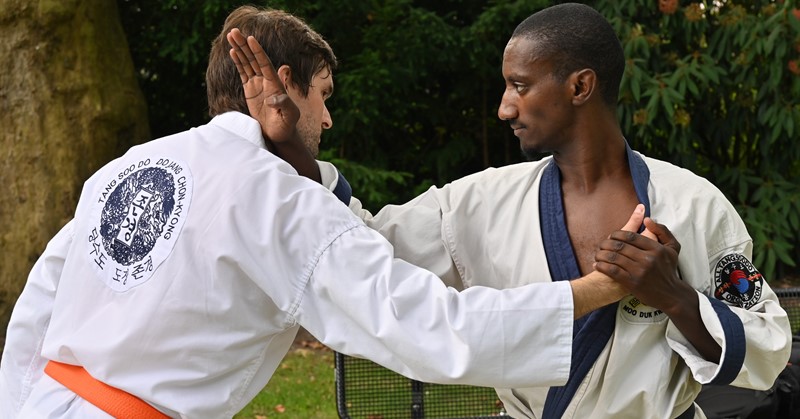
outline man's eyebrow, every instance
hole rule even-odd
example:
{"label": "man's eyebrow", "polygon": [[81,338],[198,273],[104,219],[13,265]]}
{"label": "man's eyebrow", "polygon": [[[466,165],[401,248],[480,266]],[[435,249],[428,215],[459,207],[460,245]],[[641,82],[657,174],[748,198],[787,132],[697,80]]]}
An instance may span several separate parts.
{"label": "man's eyebrow", "polygon": [[510,73],[507,75],[503,76],[505,80],[509,82],[520,83],[524,83],[524,77],[521,76],[517,73]]}

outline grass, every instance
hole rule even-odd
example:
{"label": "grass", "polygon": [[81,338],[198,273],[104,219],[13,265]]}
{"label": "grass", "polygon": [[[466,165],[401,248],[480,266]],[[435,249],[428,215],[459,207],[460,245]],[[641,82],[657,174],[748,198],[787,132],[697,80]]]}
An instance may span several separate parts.
{"label": "grass", "polygon": [[333,352],[324,348],[314,347],[300,347],[289,352],[265,388],[247,407],[233,418],[238,419],[271,419],[275,418],[290,419],[298,418],[317,419],[338,419],[335,395]]}

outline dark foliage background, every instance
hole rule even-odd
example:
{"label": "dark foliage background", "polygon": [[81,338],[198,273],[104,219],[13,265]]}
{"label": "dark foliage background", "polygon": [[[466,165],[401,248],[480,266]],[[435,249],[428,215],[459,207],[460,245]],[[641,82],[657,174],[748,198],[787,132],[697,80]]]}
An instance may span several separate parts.
{"label": "dark foliage background", "polygon": [[[622,40],[628,61],[619,108],[623,128],[633,148],[685,167],[709,179],[724,191],[742,214],[755,241],[755,260],[769,279],[796,275],[800,250],[800,150],[795,141],[800,122],[800,14],[794,1],[735,1],[622,0],[589,2],[611,21]],[[439,185],[484,168],[522,162],[516,139],[496,115],[503,86],[500,67],[503,48],[516,24],[533,12],[556,2],[537,0],[373,0],[273,1],[247,3],[285,9],[301,17],[327,38],[340,60],[334,97],[328,102],[335,124],[323,137],[321,158],[333,161],[344,173],[367,208],[376,210],[385,204],[406,201],[433,184]],[[204,76],[208,48],[230,10],[246,2],[227,0],[118,0],[121,16],[149,109],[151,129],[155,137],[172,133],[207,122]]]}

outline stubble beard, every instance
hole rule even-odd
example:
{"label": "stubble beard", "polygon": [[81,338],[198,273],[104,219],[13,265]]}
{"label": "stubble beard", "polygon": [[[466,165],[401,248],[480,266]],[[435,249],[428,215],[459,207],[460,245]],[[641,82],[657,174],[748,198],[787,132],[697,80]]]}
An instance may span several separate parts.
{"label": "stubble beard", "polygon": [[307,124],[297,125],[298,134],[302,140],[303,143],[306,148],[312,155],[316,159],[319,154],[319,147],[321,132],[318,132],[309,127]]}
{"label": "stubble beard", "polygon": [[304,137],[304,142],[305,146],[309,151],[311,154],[315,159],[318,157],[319,153],[319,137],[313,138]]}

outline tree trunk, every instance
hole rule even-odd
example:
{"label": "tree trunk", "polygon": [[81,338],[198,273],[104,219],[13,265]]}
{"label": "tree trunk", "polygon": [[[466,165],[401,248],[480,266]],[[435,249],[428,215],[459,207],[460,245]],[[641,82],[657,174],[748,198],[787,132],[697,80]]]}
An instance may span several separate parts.
{"label": "tree trunk", "polygon": [[[4,67],[0,75],[0,188],[0,325],[4,340],[8,318],[30,270],[50,239],[72,216],[84,181],[100,166],[123,153],[126,149],[148,138],[146,104],[139,88],[115,0],[0,0],[0,60]],[[77,231],[74,240],[81,240],[84,233]]]}

